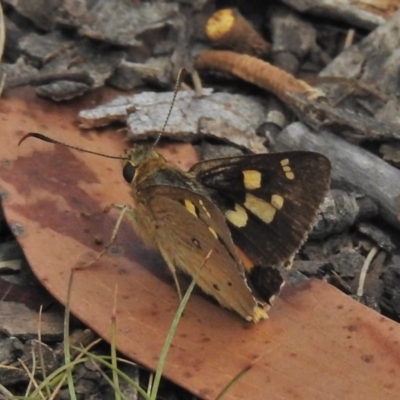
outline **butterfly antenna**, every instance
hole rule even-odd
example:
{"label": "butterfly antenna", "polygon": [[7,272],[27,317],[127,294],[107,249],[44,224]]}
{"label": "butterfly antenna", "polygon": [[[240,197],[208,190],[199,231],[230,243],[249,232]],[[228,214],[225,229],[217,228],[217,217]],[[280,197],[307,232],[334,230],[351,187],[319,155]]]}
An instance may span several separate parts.
{"label": "butterfly antenna", "polygon": [[153,148],[157,145],[163,134],[167,125],[169,119],[171,115],[174,104],[181,84],[186,74],[186,70],[182,67],[179,71],[177,79],[175,84],[173,97],[172,100],[170,108],[163,126],[156,139],[152,147]]}
{"label": "butterfly antenna", "polygon": [[120,156],[114,156],[102,153],[100,153],[85,149],[64,143],[56,140],[40,133],[32,132],[31,132],[20,138],[22,139],[18,142],[18,146],[22,144],[22,142],[23,142],[30,137],[33,137],[43,141],[59,145],[83,152],[100,156],[113,159],[122,159],[122,160],[126,159],[126,157]]}

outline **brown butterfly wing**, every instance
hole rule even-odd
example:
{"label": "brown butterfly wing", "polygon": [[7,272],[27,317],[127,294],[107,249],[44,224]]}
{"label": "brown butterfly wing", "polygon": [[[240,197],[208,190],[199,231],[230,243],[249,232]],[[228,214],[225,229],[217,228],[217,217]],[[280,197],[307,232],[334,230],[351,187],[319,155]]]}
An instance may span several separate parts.
{"label": "brown butterfly wing", "polygon": [[[181,271],[192,277],[196,276],[202,266],[202,268],[197,278],[197,285],[206,293],[214,297],[222,306],[234,310],[248,320],[256,321],[266,317],[266,305],[255,299],[247,283],[241,263],[235,251],[231,237],[223,216],[216,206],[208,199],[185,189],[160,185],[162,186],[153,186],[145,190],[146,206],[156,224],[154,240],[172,272]],[[187,210],[185,202],[189,201],[195,208],[196,214]],[[211,256],[204,265],[204,261],[211,249]]]}
{"label": "brown butterfly wing", "polygon": [[[235,244],[251,259],[255,266],[249,274],[249,280],[266,301],[279,291],[283,279],[275,268],[286,264],[294,255],[306,238],[321,203],[329,187],[330,177],[330,162],[325,156],[316,153],[296,151],[290,152],[227,158],[207,161],[196,164],[191,171],[209,191],[213,200],[225,215]],[[227,218],[232,215],[236,218]]]}
{"label": "brown butterfly wing", "polygon": [[[196,164],[192,170],[203,185],[209,189],[213,200],[225,214],[237,204],[244,208],[248,215],[246,224],[239,227],[227,221],[232,233],[234,242],[250,256],[256,265],[278,266],[290,259],[304,241],[311,227],[320,205],[329,187],[330,177],[330,164],[328,158],[313,152],[290,152],[227,158],[208,161]],[[276,196],[282,199],[281,206],[274,214],[272,219],[267,221],[254,214],[253,210],[246,207],[246,197],[249,193],[254,197],[261,207],[266,203],[271,204],[271,200]],[[261,175],[261,180],[258,188],[248,189],[245,185],[243,171],[259,171]],[[290,168],[291,174],[286,173],[283,167]]]}

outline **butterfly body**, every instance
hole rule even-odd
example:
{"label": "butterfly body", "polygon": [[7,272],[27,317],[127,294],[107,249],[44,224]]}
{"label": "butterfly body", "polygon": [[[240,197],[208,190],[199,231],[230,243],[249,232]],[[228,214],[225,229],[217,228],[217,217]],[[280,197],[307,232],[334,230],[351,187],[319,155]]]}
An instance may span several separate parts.
{"label": "butterfly body", "polygon": [[[283,283],[280,273],[276,268],[286,263],[295,253],[304,240],[329,184],[330,163],[323,155],[307,152],[293,152],[224,158],[197,163],[186,173],[169,163],[153,149],[137,146],[126,152],[124,171],[124,178],[130,183],[134,204],[131,212],[134,228],[147,245],[159,250],[176,280],[176,272],[183,272],[193,277],[197,275],[197,284],[206,293],[214,297],[221,305],[234,311],[247,320],[256,322],[267,317],[267,311],[274,295],[278,293]],[[211,249],[211,255],[204,265],[205,260]],[[312,184],[318,182],[313,191]]]}

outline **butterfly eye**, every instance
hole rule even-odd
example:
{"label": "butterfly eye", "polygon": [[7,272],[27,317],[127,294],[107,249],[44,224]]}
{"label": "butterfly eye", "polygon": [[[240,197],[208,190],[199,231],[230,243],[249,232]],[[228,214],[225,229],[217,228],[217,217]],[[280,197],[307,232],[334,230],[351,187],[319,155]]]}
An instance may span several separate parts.
{"label": "butterfly eye", "polygon": [[136,171],[136,167],[130,163],[129,162],[124,166],[123,171],[123,176],[125,180],[129,183],[130,183],[133,181]]}

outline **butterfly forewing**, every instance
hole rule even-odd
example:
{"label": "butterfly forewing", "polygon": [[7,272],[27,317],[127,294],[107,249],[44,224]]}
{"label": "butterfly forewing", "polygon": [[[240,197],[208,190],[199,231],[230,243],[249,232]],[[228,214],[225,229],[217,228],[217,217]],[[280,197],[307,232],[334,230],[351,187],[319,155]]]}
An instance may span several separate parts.
{"label": "butterfly forewing", "polygon": [[211,197],[225,214],[228,224],[231,229],[234,241],[251,259],[257,266],[279,266],[289,260],[301,245],[310,229],[320,204],[329,186],[330,172],[330,164],[327,158],[316,152],[293,152],[237,157],[207,161],[195,165],[192,169],[199,181],[210,190]]}

